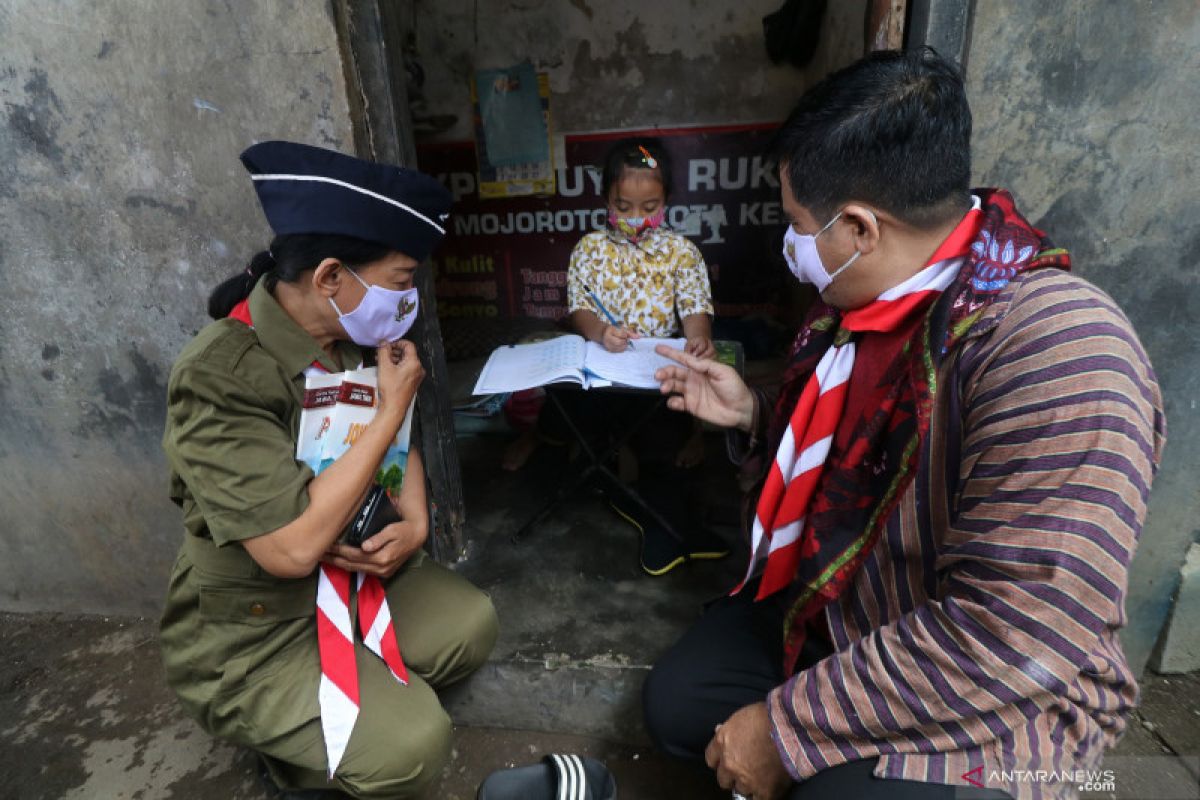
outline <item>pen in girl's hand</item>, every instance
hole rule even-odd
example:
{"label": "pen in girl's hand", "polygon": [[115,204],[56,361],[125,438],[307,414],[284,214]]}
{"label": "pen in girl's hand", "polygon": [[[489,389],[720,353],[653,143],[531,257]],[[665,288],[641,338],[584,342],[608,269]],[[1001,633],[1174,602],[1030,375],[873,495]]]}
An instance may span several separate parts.
{"label": "pen in girl's hand", "polygon": [[[601,302],[594,292],[591,291],[589,287],[584,287],[587,295],[595,306],[608,321],[613,326],[619,328],[623,327],[622,323],[617,320],[614,316]],[[632,340],[627,340],[627,346],[632,350],[634,348]]]}

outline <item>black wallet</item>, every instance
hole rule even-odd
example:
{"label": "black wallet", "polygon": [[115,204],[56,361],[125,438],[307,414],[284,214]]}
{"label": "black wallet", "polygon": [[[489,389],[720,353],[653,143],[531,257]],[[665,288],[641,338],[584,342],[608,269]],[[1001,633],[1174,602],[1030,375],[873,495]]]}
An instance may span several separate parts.
{"label": "black wallet", "polygon": [[362,543],[390,524],[402,521],[386,491],[382,486],[375,484],[369,491],[363,504],[340,538],[342,543],[361,548]]}

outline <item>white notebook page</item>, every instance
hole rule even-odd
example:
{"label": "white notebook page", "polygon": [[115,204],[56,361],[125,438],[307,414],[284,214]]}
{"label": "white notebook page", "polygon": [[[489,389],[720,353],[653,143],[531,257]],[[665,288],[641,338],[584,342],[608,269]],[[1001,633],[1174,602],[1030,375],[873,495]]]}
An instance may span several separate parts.
{"label": "white notebook page", "polygon": [[498,348],[489,359],[480,375],[474,390],[475,395],[514,391],[564,380],[583,383],[583,374],[581,369],[584,359],[584,340],[580,336],[571,335],[531,344]]}
{"label": "white notebook page", "polygon": [[653,374],[662,367],[677,363],[658,354],[654,350],[656,345],[662,344],[677,350],[683,350],[687,341],[683,338],[667,339],[646,337],[633,340],[634,346],[619,353],[610,353],[596,342],[587,342],[584,363],[585,371],[616,384],[642,388],[656,388],[660,385]]}

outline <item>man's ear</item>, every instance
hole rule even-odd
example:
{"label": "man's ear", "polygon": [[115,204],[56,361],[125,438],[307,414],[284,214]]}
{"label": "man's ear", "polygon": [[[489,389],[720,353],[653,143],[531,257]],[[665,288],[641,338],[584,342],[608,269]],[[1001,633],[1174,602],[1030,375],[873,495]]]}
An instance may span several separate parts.
{"label": "man's ear", "polygon": [[842,209],[843,218],[850,226],[854,241],[855,249],[865,255],[871,253],[878,245],[880,233],[878,219],[874,212],[865,206],[855,203],[851,203]]}
{"label": "man's ear", "polygon": [[336,258],[326,258],[319,263],[315,269],[311,280],[313,289],[322,297],[330,298],[336,295],[346,277],[345,273],[346,269]]}

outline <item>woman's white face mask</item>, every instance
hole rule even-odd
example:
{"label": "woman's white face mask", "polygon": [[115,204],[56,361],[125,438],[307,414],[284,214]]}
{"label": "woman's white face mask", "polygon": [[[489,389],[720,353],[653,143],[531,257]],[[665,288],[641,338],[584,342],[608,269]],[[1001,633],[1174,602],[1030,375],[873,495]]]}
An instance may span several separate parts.
{"label": "woman's white face mask", "polygon": [[[793,275],[802,282],[812,283],[821,294],[832,284],[833,280],[851,266],[862,254],[859,250],[832,273],[827,272],[821,260],[816,244],[816,238],[827,230],[843,215],[839,212],[815,234],[805,235],[797,233],[794,227],[789,225],[784,237],[783,254]],[[877,218],[868,209],[873,221],[877,222]]]}
{"label": "woman's white face mask", "polygon": [[368,290],[357,307],[344,315],[331,296],[329,301],[339,316],[340,323],[353,342],[364,347],[376,347],[382,341],[392,342],[402,338],[411,327],[418,314],[418,291],[415,287],[407,290],[392,290],[368,284],[352,270],[346,270]]}

